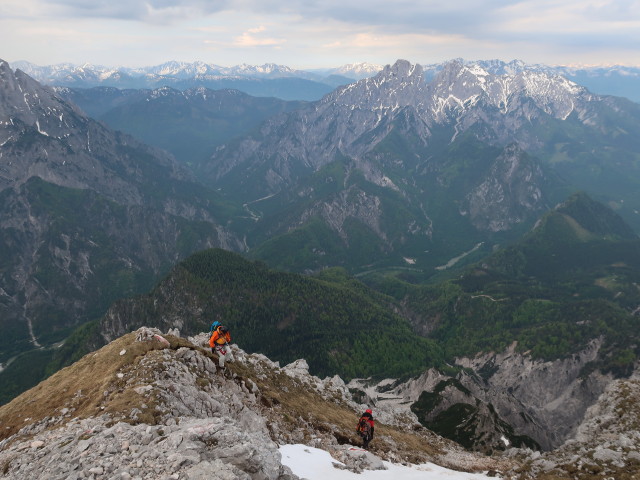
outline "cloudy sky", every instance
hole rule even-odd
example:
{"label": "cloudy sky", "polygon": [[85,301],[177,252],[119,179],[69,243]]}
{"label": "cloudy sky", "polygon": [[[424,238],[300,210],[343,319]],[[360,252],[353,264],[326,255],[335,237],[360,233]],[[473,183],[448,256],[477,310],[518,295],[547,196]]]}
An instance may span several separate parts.
{"label": "cloudy sky", "polygon": [[461,57],[467,60],[490,59],[519,59],[529,63],[597,65],[640,65],[640,0],[260,0],[0,0],[0,58],[10,62],[24,60],[40,65],[63,63],[138,66],[156,65],[170,60],[189,61],[199,60],[220,65],[276,63],[296,68],[333,67],[356,62],[388,64],[399,58],[425,64]]}

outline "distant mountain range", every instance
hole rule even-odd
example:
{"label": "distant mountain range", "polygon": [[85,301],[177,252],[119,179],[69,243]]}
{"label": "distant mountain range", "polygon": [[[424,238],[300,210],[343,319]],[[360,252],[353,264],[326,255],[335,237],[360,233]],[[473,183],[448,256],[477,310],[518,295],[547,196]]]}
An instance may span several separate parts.
{"label": "distant mountain range", "polygon": [[332,91],[336,86],[350,83],[354,79],[337,73],[327,72],[323,74],[294,70],[288,67],[272,64],[267,64],[260,66],[240,65],[233,67],[224,67],[200,62],[188,63],[175,61],[156,66],[135,69],[122,67],[113,68],[86,64],[81,66],[62,64],[42,67],[25,62],[15,62],[12,67],[23,71],[44,84],[77,88],[89,88],[99,86],[106,86],[124,89],[153,89],[166,86],[182,90],[197,87],[204,87],[212,89],[236,89],[254,96],[263,96],[275,97],[287,100],[315,100]]}
{"label": "distant mountain range", "polygon": [[[173,61],[155,66],[136,68],[65,64],[38,66],[25,61],[12,62],[12,68],[21,70],[44,84],[80,88],[89,88],[99,86],[108,86],[120,88],[152,89],[165,86],[181,89],[203,86],[211,89],[234,88],[256,96],[273,96],[287,100],[317,100],[338,86],[376,75],[385,66],[367,63],[354,63],[331,69],[297,70],[283,65],[267,64],[256,66],[243,64],[231,67],[227,67],[201,62],[181,62]],[[617,66],[596,67],[551,66],[540,64],[527,64],[518,60],[506,62],[500,60],[460,61],[467,65],[475,64],[494,74],[515,74],[524,70],[538,71],[554,75],[561,75],[585,87],[597,94],[621,96],[640,103],[640,67]],[[449,62],[433,64],[423,64],[427,82]]]}

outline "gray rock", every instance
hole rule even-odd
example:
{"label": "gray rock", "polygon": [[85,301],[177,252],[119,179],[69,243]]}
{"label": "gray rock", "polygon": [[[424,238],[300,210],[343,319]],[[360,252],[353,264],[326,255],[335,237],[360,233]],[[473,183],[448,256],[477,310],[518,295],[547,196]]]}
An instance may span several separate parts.
{"label": "gray rock", "polygon": [[380,458],[365,450],[352,448],[344,448],[343,452],[342,461],[346,464],[349,469],[359,473],[365,470],[387,470]]}
{"label": "gray rock", "polygon": [[593,458],[599,461],[608,463],[612,463],[618,466],[622,466],[624,465],[622,461],[623,457],[623,453],[606,448],[601,448],[596,450],[593,454]]}

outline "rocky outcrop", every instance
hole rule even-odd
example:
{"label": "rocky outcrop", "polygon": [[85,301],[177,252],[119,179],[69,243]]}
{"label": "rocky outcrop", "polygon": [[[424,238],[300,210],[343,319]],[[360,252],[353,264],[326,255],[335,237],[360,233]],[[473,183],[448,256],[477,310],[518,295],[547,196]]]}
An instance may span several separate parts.
{"label": "rocky outcrop", "polygon": [[[131,425],[122,421],[111,426],[107,417],[72,421],[65,428],[41,433],[33,441],[16,443],[1,454],[5,474],[2,478],[24,479],[41,478],[43,474],[52,479],[111,478],[115,477],[124,479],[139,478],[144,479],[167,478],[210,478],[215,472],[216,478],[232,480],[236,479],[283,480],[297,478],[279,463],[277,446],[258,432],[237,429],[234,420],[218,418],[205,421],[201,419],[186,419],[179,424],[155,426],[143,425]],[[215,449],[206,448],[213,443],[217,444]]]}
{"label": "rocky outcrop", "polygon": [[515,352],[515,344],[505,352],[480,355],[474,358],[459,358],[456,363],[465,369],[453,378],[432,369],[416,378],[398,385],[379,384],[367,385],[361,381],[354,381],[348,386],[362,391],[377,405],[392,405],[396,408],[416,412],[422,422],[442,434],[452,437],[469,448],[485,451],[504,450],[513,446],[533,447],[537,444],[544,450],[552,450],[573,436],[584,417],[586,411],[612,381],[612,376],[596,371],[583,375],[585,365],[596,359],[602,341],[595,340],[585,350],[571,357],[547,362],[531,359],[528,355]]}
{"label": "rocky outcrop", "polygon": [[[593,340],[585,350],[568,358],[551,361],[535,361],[525,355],[515,353],[513,348],[498,355],[490,354],[471,359],[458,359],[458,365],[472,369],[481,379],[486,392],[484,399],[498,399],[493,401],[499,414],[518,431],[525,432],[530,429],[534,431],[546,432],[543,437],[532,432],[529,436],[537,440],[544,449],[554,448],[574,434],[588,407],[593,405],[605,388],[613,379],[611,375],[605,375],[598,371],[583,376],[585,366],[596,359],[601,345],[601,340]],[[519,403],[525,410],[512,408]]]}
{"label": "rocky outcrop", "polygon": [[[121,415],[102,415],[82,419],[76,418],[72,404],[58,409],[58,417],[48,417],[35,426],[21,429],[20,436],[35,435],[29,441],[2,442],[2,459],[4,475],[16,479],[37,478],[45,472],[49,478],[72,479],[93,477],[144,478],[210,478],[214,471],[218,478],[234,479],[283,480],[295,478],[288,469],[280,464],[277,444],[271,440],[265,418],[257,413],[259,406],[254,390],[257,386],[240,381],[236,382],[216,374],[216,364],[209,358],[187,347],[171,350],[167,340],[156,331],[141,330],[136,333],[141,342],[157,344],[160,348],[141,358],[135,369],[125,367],[114,375],[123,390],[129,389],[139,401],[126,406]],[[106,390],[100,408],[104,410],[116,391]],[[161,417],[152,424],[143,422],[150,412]],[[54,429],[45,427],[63,422],[65,427]],[[126,354],[127,345],[123,345],[122,355]]]}
{"label": "rocky outcrop", "polygon": [[513,478],[519,480],[528,480],[541,478],[545,475],[552,475],[558,478],[611,479],[636,478],[640,470],[640,425],[638,420],[640,416],[640,375],[640,365],[636,365],[635,372],[629,379],[618,379],[611,382],[593,405],[588,408],[574,436],[552,451],[543,453],[521,450],[510,450],[506,455],[517,460],[522,465],[517,472],[511,472]]}

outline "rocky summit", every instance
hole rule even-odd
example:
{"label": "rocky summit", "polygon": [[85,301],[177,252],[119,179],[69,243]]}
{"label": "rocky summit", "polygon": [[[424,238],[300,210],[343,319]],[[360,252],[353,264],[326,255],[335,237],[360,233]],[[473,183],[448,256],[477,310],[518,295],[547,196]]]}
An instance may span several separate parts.
{"label": "rocky summit", "polygon": [[248,355],[234,344],[235,360],[223,371],[206,345],[208,334],[183,339],[175,329],[164,335],[159,330],[143,327],[118,339],[60,371],[0,409],[0,478],[23,479],[77,479],[84,478],[193,479],[210,478],[213,471],[218,479],[293,479],[298,478],[281,462],[280,445],[297,443],[324,449],[354,472],[383,468],[382,459],[396,463],[411,464],[431,462],[460,471],[483,471],[504,478],[636,478],[639,471],[638,395],[639,377],[613,382],[586,415],[575,436],[556,450],[542,454],[528,449],[510,449],[500,455],[486,456],[470,452],[422,427],[412,413],[383,402],[374,405],[377,421],[376,436],[367,454],[350,449],[359,442],[354,429],[355,421],[365,406],[354,401],[348,388],[339,377],[320,379],[309,374],[307,362],[301,359],[282,368],[261,354]]}

